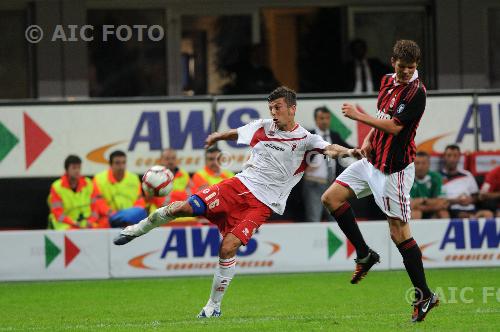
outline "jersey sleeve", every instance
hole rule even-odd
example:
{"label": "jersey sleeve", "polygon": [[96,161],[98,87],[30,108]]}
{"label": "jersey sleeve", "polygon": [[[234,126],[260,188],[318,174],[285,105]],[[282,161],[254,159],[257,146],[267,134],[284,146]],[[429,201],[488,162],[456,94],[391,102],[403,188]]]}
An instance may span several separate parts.
{"label": "jersey sleeve", "polygon": [[264,121],[266,120],[260,119],[251,122],[241,127],[237,128],[238,136],[237,144],[241,144],[250,145],[252,139],[257,130],[258,130],[264,126]]}
{"label": "jersey sleeve", "polygon": [[315,134],[311,134],[313,135],[310,135],[307,146],[307,150],[324,150],[324,148],[331,144],[326,141],[319,135]]}
{"label": "jersey sleeve", "polygon": [[413,124],[419,121],[425,109],[426,101],[426,96],[425,92],[423,88],[418,88],[417,92],[416,92],[414,97],[410,99],[406,104],[404,100],[395,111],[393,118],[399,125],[408,126]]}

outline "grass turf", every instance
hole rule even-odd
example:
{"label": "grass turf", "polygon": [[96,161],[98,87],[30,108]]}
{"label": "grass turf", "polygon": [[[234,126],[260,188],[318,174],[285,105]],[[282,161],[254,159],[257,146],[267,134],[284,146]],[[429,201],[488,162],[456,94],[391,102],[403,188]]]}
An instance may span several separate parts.
{"label": "grass turf", "polygon": [[124,331],[147,330],[188,331],[198,330],[215,331],[281,331],[352,330],[383,331],[401,329],[443,331],[481,331],[498,330],[500,322],[500,268],[483,268],[479,269],[458,269],[428,270],[427,274],[430,285],[441,295],[442,303],[429,314],[425,322],[416,324],[410,323],[411,308],[404,296],[411,285],[404,271],[371,272],[359,285],[349,285],[350,273],[324,273],[257,275],[237,275],[230,286],[222,307],[223,316],[219,319],[199,320],[195,317],[208,298],[212,277],[200,277],[90,281],[38,282],[16,282],[0,283],[0,331],[36,330],[49,331],[71,330],[84,331]]}

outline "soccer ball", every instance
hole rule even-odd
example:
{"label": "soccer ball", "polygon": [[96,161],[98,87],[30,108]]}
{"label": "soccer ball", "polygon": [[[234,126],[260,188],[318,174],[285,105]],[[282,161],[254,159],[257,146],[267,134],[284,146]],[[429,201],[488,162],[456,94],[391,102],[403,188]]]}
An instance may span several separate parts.
{"label": "soccer ball", "polygon": [[168,195],[171,191],[173,187],[173,183],[174,175],[170,170],[163,166],[155,165],[148,170],[142,177],[142,186],[143,190],[147,195],[152,196],[164,196]]}

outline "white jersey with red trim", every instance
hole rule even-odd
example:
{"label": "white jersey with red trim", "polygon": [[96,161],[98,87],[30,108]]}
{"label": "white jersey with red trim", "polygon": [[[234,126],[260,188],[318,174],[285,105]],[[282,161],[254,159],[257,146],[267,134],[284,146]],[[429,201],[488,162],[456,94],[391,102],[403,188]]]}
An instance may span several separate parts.
{"label": "white jersey with red trim", "polygon": [[330,144],[318,135],[313,134],[297,124],[292,131],[280,131],[271,119],[260,119],[238,128],[238,144],[249,144],[252,148],[250,157],[243,167],[242,172],[236,175],[255,197],[269,207],[275,212],[282,215],[285,209],[287,199],[293,187],[300,181],[312,153],[322,153],[323,149]]}

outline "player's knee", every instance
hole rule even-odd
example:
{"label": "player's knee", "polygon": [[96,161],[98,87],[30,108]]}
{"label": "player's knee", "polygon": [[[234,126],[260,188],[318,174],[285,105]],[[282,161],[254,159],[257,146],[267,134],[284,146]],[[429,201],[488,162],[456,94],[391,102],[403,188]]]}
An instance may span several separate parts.
{"label": "player's knee", "polygon": [[332,212],[334,211],[344,204],[345,200],[343,200],[334,193],[334,192],[330,191],[326,191],[321,197],[321,201],[324,207],[328,209],[328,210]]}
{"label": "player's knee", "polygon": [[337,183],[333,183],[333,185],[324,192],[321,198],[322,203],[331,213],[341,207],[351,196],[352,198],[354,194],[351,189],[345,187]]}
{"label": "player's knee", "polygon": [[392,241],[396,244],[398,244],[406,240],[411,237],[411,235],[409,231],[408,225],[400,220],[391,218],[389,221],[390,234]]}
{"label": "player's knee", "polygon": [[225,259],[230,258],[235,256],[240,245],[241,245],[241,241],[237,238],[234,236],[230,236],[232,237],[226,237],[222,242],[220,248],[219,257]]}

